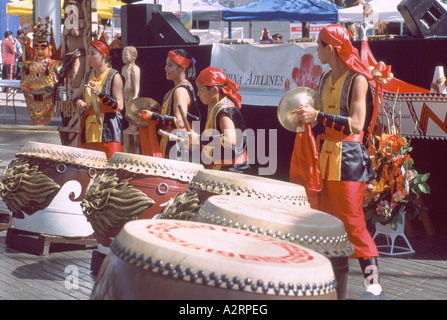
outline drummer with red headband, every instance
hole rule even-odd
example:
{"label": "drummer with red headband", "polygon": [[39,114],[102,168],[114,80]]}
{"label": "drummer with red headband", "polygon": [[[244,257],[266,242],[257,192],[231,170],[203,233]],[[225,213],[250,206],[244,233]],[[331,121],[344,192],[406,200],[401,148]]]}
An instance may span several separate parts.
{"label": "drummer with red headband", "polygon": [[372,79],[371,73],[368,67],[363,64],[356,49],[352,46],[349,32],[344,26],[333,24],[324,27],[320,32],[318,39],[318,55],[321,63],[328,64],[332,69],[323,74],[320,80],[318,91],[323,103],[323,108],[320,112],[308,105],[302,105],[295,112],[300,120],[306,123],[317,123],[314,129],[317,141],[323,140],[319,155],[320,170],[323,178],[323,190],[319,193],[318,209],[332,214],[343,221],[350,241],[355,249],[355,253],[349,258],[358,258],[365,278],[366,291],[359,299],[385,299],[384,294],[380,285],[377,258],[379,254],[376,245],[367,229],[362,206],[367,182],[374,178],[373,168],[364,144],[364,133],[370,124],[369,111],[367,105],[370,95],[368,81]]}
{"label": "drummer with red headband", "polygon": [[183,122],[182,111],[185,116],[188,125],[194,121],[200,121],[200,112],[198,108],[195,92],[191,82],[195,80],[196,75],[195,60],[185,49],[176,49],[168,52],[165,69],[166,73],[166,79],[170,80],[174,83],[174,87],[164,96],[161,113],[157,113],[146,109],[140,110],[139,119],[148,122],[148,130],[140,131],[140,140],[143,154],[181,160],[192,161],[192,157],[191,150],[187,150],[184,154],[182,149],[176,141],[171,141],[167,135],[160,136],[159,147],[154,146],[153,142],[158,140],[156,135],[155,126],[169,133],[175,130],[186,131],[187,125]]}
{"label": "drummer with red headband", "polygon": [[123,117],[121,113],[123,106],[123,84],[122,79],[118,71],[107,66],[107,58],[110,54],[110,50],[107,44],[102,41],[96,40],[90,42],[88,53],[88,58],[89,64],[92,68],[84,75],[84,85],[73,100],[77,110],[81,112],[81,116],[78,147],[102,151],[106,153],[109,160],[115,152],[122,152],[122,121]]}
{"label": "drummer with red headband", "polygon": [[237,93],[239,86],[231,79],[226,77],[224,72],[218,68],[208,67],[201,71],[196,81],[199,97],[204,104],[208,106],[208,114],[204,132],[202,133],[201,142],[210,141],[209,144],[203,147],[202,153],[210,159],[209,169],[213,169],[244,173],[249,173],[250,169],[247,157],[247,142],[246,137],[241,133],[247,128],[241,112],[241,96]]}

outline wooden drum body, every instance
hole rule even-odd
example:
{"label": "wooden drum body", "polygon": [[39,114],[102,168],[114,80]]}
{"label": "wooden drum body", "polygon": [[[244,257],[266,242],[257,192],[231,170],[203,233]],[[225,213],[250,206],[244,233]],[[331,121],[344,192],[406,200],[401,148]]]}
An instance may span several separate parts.
{"label": "wooden drum body", "polygon": [[105,168],[107,158],[104,152],[51,144],[29,142],[16,155],[17,159],[13,160],[2,174],[1,195],[5,203],[12,212],[12,225],[15,229],[50,235],[69,237],[84,237],[91,236],[94,232],[90,224],[82,213],[81,203],[86,189],[91,179]]}
{"label": "wooden drum body", "polygon": [[354,248],[349,241],[342,221],[334,216],[307,207],[256,199],[248,199],[232,196],[213,196],[208,199],[199,210],[197,218],[198,222],[215,224],[252,232],[276,238],[300,245],[313,250],[325,256],[331,261],[337,281],[337,299],[345,299],[346,295],[348,271],[349,270],[348,257],[354,253]]}
{"label": "wooden drum body", "polygon": [[180,192],[187,190],[188,185],[193,177],[203,166],[197,164],[141,155],[118,152],[111,157],[104,172],[91,181],[82,204],[84,212],[96,233],[98,242],[108,248],[113,237],[118,234],[126,222],[136,219],[151,219],[155,217],[163,210],[163,206]]}
{"label": "wooden drum body", "polygon": [[200,170],[194,177],[190,183],[187,191],[177,196],[163,211],[163,218],[186,220],[190,220],[194,221],[200,206],[210,197],[216,195],[229,195],[241,197],[268,200],[301,206],[310,207],[304,187],[297,184],[282,181],[268,178],[244,174],[213,170]]}
{"label": "wooden drum body", "polygon": [[153,219],[128,222],[111,245],[111,251],[104,261],[92,292],[91,299],[143,299],[166,300],[172,299],[192,300],[299,299],[336,299],[334,274],[329,260],[319,253],[292,243],[246,231],[214,225],[188,221]]}

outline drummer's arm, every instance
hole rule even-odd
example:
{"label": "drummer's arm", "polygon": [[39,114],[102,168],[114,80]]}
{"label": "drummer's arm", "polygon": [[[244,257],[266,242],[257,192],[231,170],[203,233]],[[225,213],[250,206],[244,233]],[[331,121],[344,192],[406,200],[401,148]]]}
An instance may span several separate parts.
{"label": "drummer's arm", "polygon": [[112,84],[112,94],[111,96],[106,94],[102,92],[99,93],[98,96],[101,100],[103,104],[108,106],[114,110],[121,111],[123,110],[123,82],[121,77],[118,73],[114,77]]}
{"label": "drummer's arm", "polygon": [[187,89],[186,89],[182,87],[178,87],[174,92],[174,103],[175,109],[174,113],[176,126],[180,129],[185,127],[185,124],[182,117],[180,112],[178,109],[179,107],[182,108],[184,114],[186,115],[188,110],[188,106],[190,103],[190,98]]}
{"label": "drummer's arm", "polygon": [[225,148],[230,148],[236,144],[236,132],[235,127],[233,122],[228,116],[224,114],[219,119],[219,125],[222,131],[223,131],[221,143]]}
{"label": "drummer's arm", "polygon": [[358,76],[354,79],[350,104],[350,123],[351,129],[354,134],[360,134],[364,128],[366,113],[366,98],[368,87],[368,82],[364,76]]}
{"label": "drummer's arm", "polygon": [[174,116],[161,114],[157,113],[147,110],[140,110],[139,118],[144,121],[153,120],[163,125],[172,127],[180,129],[185,127],[181,114],[177,107],[179,104],[186,116],[187,111],[190,100],[189,95],[186,89],[180,87],[175,90],[173,99],[174,105]]}

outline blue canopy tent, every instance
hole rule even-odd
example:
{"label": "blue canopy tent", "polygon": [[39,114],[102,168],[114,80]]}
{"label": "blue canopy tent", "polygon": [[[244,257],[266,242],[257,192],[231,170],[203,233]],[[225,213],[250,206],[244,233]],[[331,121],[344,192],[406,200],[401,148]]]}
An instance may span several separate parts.
{"label": "blue canopy tent", "polygon": [[10,15],[8,16],[6,12],[6,7],[7,3],[13,2],[10,0],[0,0],[0,40],[4,40],[4,35],[6,31],[12,31],[15,38],[18,29],[20,29],[20,22],[19,17],[14,15]]}
{"label": "blue canopy tent", "polygon": [[259,0],[244,6],[228,9],[222,11],[222,19],[225,21],[295,21],[302,22],[321,22],[334,23],[338,21],[338,11],[341,7],[327,0]]}

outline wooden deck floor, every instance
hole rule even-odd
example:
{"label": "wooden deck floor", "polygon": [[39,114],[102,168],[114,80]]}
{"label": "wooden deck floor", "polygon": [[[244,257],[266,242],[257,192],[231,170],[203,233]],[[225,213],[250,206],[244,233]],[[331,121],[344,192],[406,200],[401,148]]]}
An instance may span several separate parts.
{"label": "wooden deck floor", "polygon": [[[92,249],[74,250],[68,250],[62,246],[51,250],[50,255],[42,256],[28,253],[6,246],[6,229],[0,232],[0,300],[89,300],[96,276],[90,271]],[[417,253],[392,257],[388,256],[382,256],[379,261],[382,284],[388,300],[442,300],[447,299],[447,236],[429,236],[422,234],[409,239]],[[347,297],[348,301],[355,299],[363,292],[363,280],[357,260],[350,260],[350,266]]]}

